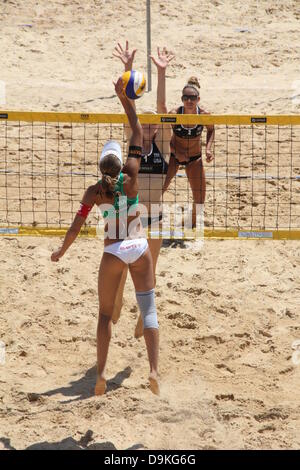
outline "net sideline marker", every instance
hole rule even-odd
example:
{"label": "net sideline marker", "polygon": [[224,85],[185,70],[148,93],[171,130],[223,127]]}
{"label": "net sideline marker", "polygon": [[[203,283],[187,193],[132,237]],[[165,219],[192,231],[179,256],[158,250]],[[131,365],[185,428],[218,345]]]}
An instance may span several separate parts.
{"label": "net sideline marker", "polygon": [[[248,230],[216,230],[218,229],[211,230],[207,228],[204,231],[204,239],[232,239],[247,240],[251,239],[274,240],[300,240],[300,230],[280,230],[276,231]],[[0,227],[0,236],[50,236],[61,237],[65,235],[68,229],[69,228],[45,227]],[[149,230],[148,236],[154,238],[167,236],[171,239],[185,238],[186,239],[195,239],[195,231],[191,229],[189,230],[181,231],[176,227],[170,227],[170,232],[167,233]],[[84,227],[80,232],[79,237],[88,238],[96,238],[98,234],[95,227]]]}

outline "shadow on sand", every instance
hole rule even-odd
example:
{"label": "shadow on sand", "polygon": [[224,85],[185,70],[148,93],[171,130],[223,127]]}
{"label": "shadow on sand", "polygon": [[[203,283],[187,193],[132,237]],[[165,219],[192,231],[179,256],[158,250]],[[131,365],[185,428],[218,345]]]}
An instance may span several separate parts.
{"label": "shadow on sand", "polygon": [[[75,381],[71,382],[69,386],[65,387],[58,388],[39,394],[39,396],[45,396],[49,397],[57,394],[61,394],[66,397],[71,397],[73,398],[62,403],[68,403],[86,399],[94,396],[94,389],[96,381],[96,365],[88,370],[84,376],[79,379]],[[111,391],[116,390],[122,386],[123,381],[131,375],[132,369],[128,365],[124,370],[119,372],[112,378],[107,381],[107,392]]]}
{"label": "shadow on sand", "polygon": [[[78,441],[71,437],[64,439],[59,442],[49,442],[45,441],[34,444],[27,447],[23,450],[109,450],[111,451],[118,450],[112,442],[91,443],[93,440],[93,431],[88,430],[84,436]],[[0,438],[0,442],[4,445],[5,450],[18,450],[10,445],[10,439],[6,438]],[[134,444],[134,445],[124,450],[136,450],[144,448],[143,444]]]}

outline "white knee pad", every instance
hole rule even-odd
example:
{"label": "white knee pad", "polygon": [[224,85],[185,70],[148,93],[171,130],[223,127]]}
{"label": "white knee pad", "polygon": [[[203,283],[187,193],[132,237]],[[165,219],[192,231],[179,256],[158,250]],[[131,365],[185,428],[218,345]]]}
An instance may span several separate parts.
{"label": "white knee pad", "polygon": [[153,328],[158,329],[158,325],[157,314],[155,303],[155,296],[154,289],[144,292],[136,292],[136,298],[139,306],[143,321],[144,329]]}

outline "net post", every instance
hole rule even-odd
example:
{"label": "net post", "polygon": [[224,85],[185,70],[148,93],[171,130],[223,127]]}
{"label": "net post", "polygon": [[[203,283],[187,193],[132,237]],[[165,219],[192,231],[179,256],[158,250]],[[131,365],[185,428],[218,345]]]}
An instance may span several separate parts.
{"label": "net post", "polygon": [[151,69],[151,57],[150,59],[151,51],[151,4],[151,0],[146,0],[146,13],[147,33],[147,78],[148,86],[147,90],[148,92],[152,90]]}

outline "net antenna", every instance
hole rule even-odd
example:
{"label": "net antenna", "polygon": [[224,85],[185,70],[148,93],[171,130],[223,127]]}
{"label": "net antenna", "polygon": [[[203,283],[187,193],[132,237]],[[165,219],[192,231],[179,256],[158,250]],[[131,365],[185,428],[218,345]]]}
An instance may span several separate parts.
{"label": "net antenna", "polygon": [[146,0],[146,13],[147,33],[147,78],[148,86],[147,90],[149,93],[152,89],[151,72],[151,19],[151,0]]}

